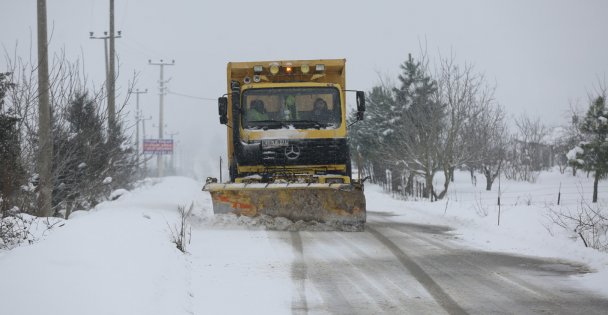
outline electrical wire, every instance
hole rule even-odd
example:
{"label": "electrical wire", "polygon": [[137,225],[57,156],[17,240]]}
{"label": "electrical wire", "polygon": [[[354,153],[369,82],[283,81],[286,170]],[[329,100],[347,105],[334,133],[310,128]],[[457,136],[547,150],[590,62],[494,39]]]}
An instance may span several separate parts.
{"label": "electrical wire", "polygon": [[217,99],[215,98],[208,98],[204,97],[196,96],[180,93],[179,93],[169,90],[168,89],[167,94],[170,94],[185,97],[195,99],[210,101],[217,101]]}

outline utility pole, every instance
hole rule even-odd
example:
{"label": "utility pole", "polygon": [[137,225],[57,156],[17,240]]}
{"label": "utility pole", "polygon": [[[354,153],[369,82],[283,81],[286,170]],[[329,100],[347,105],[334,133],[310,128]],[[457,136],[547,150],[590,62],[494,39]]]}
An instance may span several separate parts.
{"label": "utility pole", "polygon": [[[143,138],[145,142],[146,136],[145,121],[147,120],[151,120],[152,118],[151,116],[147,118],[141,118],[142,124],[142,128]],[[144,157],[144,176],[147,176],[147,157]]]}
{"label": "utility pole", "polygon": [[174,176],[175,174],[175,170],[174,157],[176,153],[176,143],[174,140],[174,136],[179,135],[179,132],[169,132],[168,134],[170,137],[172,141],[173,145],[173,151],[171,157],[171,166],[173,174]]}
{"label": "utility pole", "polygon": [[113,136],[116,130],[115,105],[115,45],[114,36],[115,32],[114,25],[114,0],[110,0],[109,25],[110,23],[109,54],[109,70],[108,75],[110,82],[108,90],[108,123],[109,133],[110,139],[114,140]]}
{"label": "utility pole", "polygon": [[[110,32],[104,32],[104,36],[94,36],[94,32],[89,32],[90,36],[90,39],[104,39],[104,45],[105,59],[106,81],[107,105],[108,119],[108,134],[110,135],[114,132],[116,124],[115,111],[115,51],[114,38],[121,38],[121,31],[118,31],[116,36],[115,34],[114,21],[114,0],[110,0],[110,10],[109,14]],[[108,39],[109,41],[109,50],[108,47]]]}
{"label": "utility pole", "polygon": [[37,14],[38,66],[38,82],[39,128],[38,132],[39,148],[38,164],[39,182],[39,191],[37,215],[40,217],[46,217],[50,215],[52,204],[52,167],[53,145],[51,137],[51,113],[49,93],[48,52],[46,0],[37,0]]}
{"label": "utility pole", "polygon": [[[104,31],[104,36],[94,36],[94,32],[90,31],[89,34],[89,39],[103,39],[104,41],[105,68],[106,82],[106,92],[108,108],[108,117],[110,117],[110,112],[109,110],[111,106],[110,103],[109,90],[110,92],[111,87],[110,87],[112,80],[110,80],[110,75],[108,61],[109,63],[108,50],[108,40],[112,36],[108,35],[108,31]],[[113,38],[121,38],[121,31],[117,31],[118,35]]]}
{"label": "utility pole", "polygon": [[[171,63],[162,62],[164,61],[161,58],[160,62],[154,63],[149,59],[149,65],[156,65],[160,66],[160,70],[159,93],[159,139],[164,139],[163,126],[163,121],[164,117],[163,114],[163,105],[165,90],[164,83],[164,66],[172,66],[176,63],[173,59]],[[163,158],[161,154],[158,154],[157,156],[158,178],[163,176],[164,167],[163,162]]]}
{"label": "utility pole", "polygon": [[135,92],[131,91],[131,93],[136,94],[136,141],[135,141],[137,157],[137,162],[138,168],[140,163],[140,159],[139,148],[140,148],[139,141],[140,137],[139,130],[139,123],[142,117],[141,114],[139,104],[139,95],[141,94],[145,94],[149,91],[146,88],[143,92],[138,89],[137,88]]}

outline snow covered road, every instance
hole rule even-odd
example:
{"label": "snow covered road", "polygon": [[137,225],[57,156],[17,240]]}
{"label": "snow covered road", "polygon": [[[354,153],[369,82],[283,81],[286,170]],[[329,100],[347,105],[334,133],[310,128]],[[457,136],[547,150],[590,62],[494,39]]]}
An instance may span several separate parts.
{"label": "snow covered road", "polygon": [[579,289],[567,276],[588,271],[584,266],[552,260],[523,257],[465,249],[450,241],[453,237],[444,227],[411,224],[392,221],[390,215],[370,212],[366,233],[317,232],[292,232],[291,236],[295,249],[302,252],[304,265],[297,261],[298,270],[304,270],[307,275],[297,274],[292,280],[304,283],[293,297],[299,307],[292,309],[296,313],[369,314],[387,313],[402,314],[529,314],[538,313],[561,314],[606,314],[608,300]]}
{"label": "snow covered road", "polygon": [[[297,232],[252,230],[226,230],[198,230],[191,246],[192,259],[198,266],[193,272],[193,279],[199,283],[192,290],[198,298],[192,313],[207,313],[211,309],[218,313],[333,314],[587,314],[606,314],[608,300],[583,289],[571,276],[589,272],[586,266],[561,260],[536,258],[473,250],[453,241],[455,237],[447,227],[403,222],[398,215],[370,211],[365,233],[304,231]],[[214,266],[207,263],[216,255],[222,257]],[[226,263],[227,257],[231,257],[235,261]]]}
{"label": "snow covered road", "polygon": [[[0,253],[0,314],[104,314],[405,314],[531,314],[540,313],[563,314],[606,314],[608,299],[584,289],[580,280],[590,267],[563,260],[520,256],[476,250],[465,241],[461,230],[451,230],[442,219],[432,219],[428,211],[418,212],[375,189],[368,189],[368,221],[365,232],[271,231],[239,224],[240,219],[210,218],[210,197],[201,191],[201,184],[186,178],[167,178],[158,183],[145,185],[113,202],[101,204],[92,212],[79,212],[36,244]],[[178,219],[176,206],[194,204],[196,212],[192,222],[191,241],[187,246],[188,254],[182,254],[171,242],[169,229]]]}

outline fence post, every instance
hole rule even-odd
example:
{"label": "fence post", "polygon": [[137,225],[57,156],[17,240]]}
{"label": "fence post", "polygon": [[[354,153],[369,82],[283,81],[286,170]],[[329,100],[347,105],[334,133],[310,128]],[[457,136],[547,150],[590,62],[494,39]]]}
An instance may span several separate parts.
{"label": "fence post", "polygon": [[560,182],[558,193],[557,205],[560,205],[561,193],[561,187],[562,183]]}

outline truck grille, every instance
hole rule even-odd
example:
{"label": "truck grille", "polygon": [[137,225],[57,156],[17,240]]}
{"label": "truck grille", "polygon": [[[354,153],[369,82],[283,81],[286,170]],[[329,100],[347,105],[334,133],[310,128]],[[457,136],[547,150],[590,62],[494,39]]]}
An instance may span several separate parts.
{"label": "truck grille", "polygon": [[268,166],[287,165],[312,165],[335,164],[345,164],[348,158],[348,147],[346,139],[300,139],[294,140],[290,139],[286,145],[267,148],[260,147],[259,154],[249,154],[238,159],[239,165],[263,165]]}

